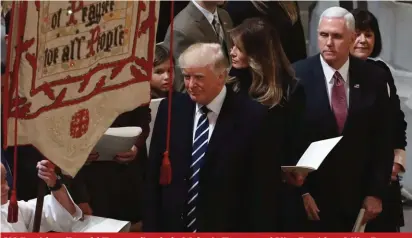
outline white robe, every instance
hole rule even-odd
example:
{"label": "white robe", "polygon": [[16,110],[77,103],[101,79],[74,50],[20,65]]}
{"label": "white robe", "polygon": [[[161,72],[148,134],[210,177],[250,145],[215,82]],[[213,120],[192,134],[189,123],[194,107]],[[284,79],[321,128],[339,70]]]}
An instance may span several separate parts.
{"label": "white robe", "polygon": [[[76,213],[72,216],[55,198],[53,195],[47,195],[44,197],[43,212],[41,222],[40,232],[47,232],[51,231],[62,232],[71,232],[74,223],[78,221],[82,216],[82,212],[79,207],[75,205],[76,209]],[[17,223],[8,223],[7,219],[8,215],[8,206],[9,202],[1,206],[1,232],[32,232],[32,228],[34,223],[34,218],[36,206],[36,198],[28,201],[18,201],[18,205],[19,209],[18,219]]]}

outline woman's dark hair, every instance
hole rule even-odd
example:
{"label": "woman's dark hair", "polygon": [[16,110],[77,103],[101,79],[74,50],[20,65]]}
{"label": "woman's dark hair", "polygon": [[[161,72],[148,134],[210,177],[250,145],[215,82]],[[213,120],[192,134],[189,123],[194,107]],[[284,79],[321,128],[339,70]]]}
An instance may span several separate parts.
{"label": "woman's dark hair", "polygon": [[156,44],[155,49],[155,53],[153,65],[155,67],[169,60],[170,53],[168,49],[162,45],[160,44]]}
{"label": "woman's dark hair", "polygon": [[369,30],[373,32],[375,36],[375,41],[374,48],[370,56],[371,57],[375,57],[379,56],[382,50],[382,41],[381,34],[379,29],[379,25],[377,19],[372,13],[367,10],[365,10],[357,8],[357,9],[352,10],[351,14],[352,13],[355,19],[355,27],[357,31],[367,31]]}

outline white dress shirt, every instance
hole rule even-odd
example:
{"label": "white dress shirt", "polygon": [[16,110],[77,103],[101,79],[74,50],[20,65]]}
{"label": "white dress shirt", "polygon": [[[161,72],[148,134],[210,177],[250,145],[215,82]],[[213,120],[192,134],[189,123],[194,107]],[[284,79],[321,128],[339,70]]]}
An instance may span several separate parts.
{"label": "white dress shirt", "polygon": [[[212,27],[214,29],[215,29],[212,23],[215,16],[221,23],[218,14],[216,9],[214,13],[212,13],[210,12],[198,4],[196,0],[192,0],[193,4],[201,11]],[[219,24],[221,25],[223,24]]]}
{"label": "white dress shirt", "polygon": [[[83,214],[79,207],[75,204],[76,212],[73,217],[56,199],[53,195],[46,195],[44,198],[43,210],[40,228],[40,232],[47,232],[51,231],[60,232],[71,232],[74,224],[80,219],[82,218]],[[18,221],[15,223],[8,223],[7,219],[9,202],[1,206],[1,232],[31,232],[34,224],[34,219],[37,199],[33,199],[28,201],[18,201]]]}
{"label": "white dress shirt", "polygon": [[[209,130],[208,139],[209,141],[211,137],[216,124],[217,119],[221,110],[221,108],[225,99],[227,90],[225,85],[220,92],[207,106],[207,107],[210,111],[207,116],[208,118],[209,126]],[[201,110],[200,108],[204,105],[196,104],[194,119],[193,136],[192,141],[194,141],[198,121],[202,114]]]}
{"label": "white dress shirt", "polygon": [[349,57],[343,66],[338,70],[333,69],[333,68],[326,63],[321,55],[320,54],[321,63],[324,75],[325,75],[325,81],[327,88],[329,101],[331,106],[331,94],[334,83],[333,77],[336,71],[339,71],[344,81],[345,91],[346,92],[347,104],[349,107]]}

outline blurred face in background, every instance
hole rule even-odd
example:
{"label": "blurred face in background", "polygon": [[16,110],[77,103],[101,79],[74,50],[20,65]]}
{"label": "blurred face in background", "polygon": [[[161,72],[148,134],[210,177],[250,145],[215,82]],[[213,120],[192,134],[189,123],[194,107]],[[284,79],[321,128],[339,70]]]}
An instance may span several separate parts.
{"label": "blurred face in background", "polygon": [[231,48],[230,54],[232,61],[232,67],[237,68],[235,69],[240,69],[249,67],[248,58],[245,52],[241,50],[241,48],[235,45]]}
{"label": "blurred face in background", "polygon": [[372,54],[375,44],[375,35],[373,31],[371,30],[363,31],[359,31],[357,30],[356,34],[356,38],[353,45],[351,49],[351,54],[354,56],[365,60],[366,59]]}
{"label": "blurred face in background", "polygon": [[151,88],[157,90],[157,91],[166,92],[169,90],[169,84],[171,80],[170,69],[170,61],[166,61],[154,67],[151,81],[150,82]]}

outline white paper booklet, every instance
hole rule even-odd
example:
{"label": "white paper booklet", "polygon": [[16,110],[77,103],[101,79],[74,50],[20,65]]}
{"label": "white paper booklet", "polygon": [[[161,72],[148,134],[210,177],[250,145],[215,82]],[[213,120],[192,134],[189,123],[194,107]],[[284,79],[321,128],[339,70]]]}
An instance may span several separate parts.
{"label": "white paper booklet", "polygon": [[304,173],[308,173],[317,170],[327,156],[330,152],[338,143],[342,138],[342,136],[329,139],[318,141],[311,143],[296,165],[297,166],[282,166],[282,170],[286,172],[290,172],[294,171]]}
{"label": "white paper booklet", "polygon": [[139,127],[119,127],[117,128],[109,128],[104,134],[98,142],[94,148],[92,152],[93,153],[97,152],[99,155],[98,161],[108,161],[113,160],[118,153],[122,153],[130,151],[134,144],[135,144],[138,137],[142,132],[142,129]]}
{"label": "white paper booklet", "polygon": [[130,222],[100,217],[95,216],[91,216],[85,215],[84,220],[82,221],[77,221],[74,225],[72,229],[72,232],[95,232],[93,233],[99,232],[97,233],[106,232],[129,232],[130,228]]}

